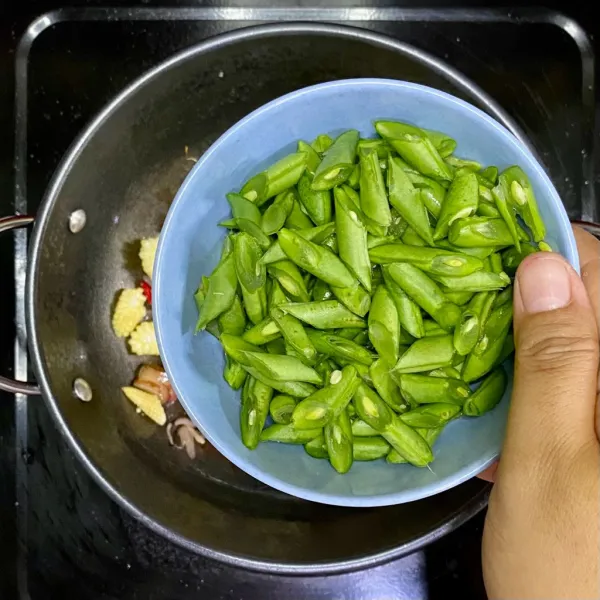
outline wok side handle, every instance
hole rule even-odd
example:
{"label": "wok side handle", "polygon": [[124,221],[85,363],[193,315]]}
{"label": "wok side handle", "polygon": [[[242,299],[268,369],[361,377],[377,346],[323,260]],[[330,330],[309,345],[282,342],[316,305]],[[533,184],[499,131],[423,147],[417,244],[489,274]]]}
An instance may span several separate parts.
{"label": "wok side handle", "polygon": [[[20,393],[28,395],[40,395],[40,388],[35,384],[13,380],[0,375],[0,391],[4,391],[13,394]],[[34,222],[34,218],[29,216],[21,216],[17,215],[8,217],[0,218],[0,233],[11,231],[15,229],[29,226]]]}

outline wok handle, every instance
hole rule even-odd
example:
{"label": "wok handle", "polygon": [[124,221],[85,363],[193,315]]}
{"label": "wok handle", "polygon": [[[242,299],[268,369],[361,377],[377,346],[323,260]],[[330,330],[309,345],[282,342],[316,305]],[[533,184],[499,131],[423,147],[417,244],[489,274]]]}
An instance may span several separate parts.
{"label": "wok handle", "polygon": [[[28,395],[40,395],[40,388],[35,384],[24,382],[14,380],[0,376],[0,390],[10,393],[20,393]],[[34,221],[34,217],[17,215],[15,216],[0,218],[0,233],[2,233],[31,225]]]}

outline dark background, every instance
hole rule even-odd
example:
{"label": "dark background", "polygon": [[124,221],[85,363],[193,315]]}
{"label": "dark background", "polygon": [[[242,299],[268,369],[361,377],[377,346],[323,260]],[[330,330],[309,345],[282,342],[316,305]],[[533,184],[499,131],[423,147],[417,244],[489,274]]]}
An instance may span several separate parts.
{"label": "dark background", "polygon": [[[96,486],[81,472],[64,447],[58,453],[58,459],[72,474],[70,483],[77,487],[83,498],[90,498],[89,509],[105,515],[102,528],[93,529],[92,538],[84,542],[76,537],[76,545],[51,542],[45,532],[55,517],[50,510],[38,512],[39,522],[29,521],[27,539],[17,539],[16,463],[26,464],[36,468],[36,456],[26,450],[16,455],[14,419],[15,404],[12,396],[0,394],[0,599],[25,598],[61,598],[68,592],[83,598],[240,598],[244,597],[275,598],[291,597],[287,591],[294,589],[297,597],[317,597],[329,590],[337,597],[344,597],[345,588],[362,589],[372,597],[391,598],[415,598],[428,592],[430,598],[446,597],[455,591],[465,598],[485,598],[480,571],[479,552],[483,515],[437,543],[426,552],[403,560],[394,567],[377,569],[373,572],[306,582],[305,586],[283,581],[280,587],[268,578],[240,574],[164,546],[161,540],[143,531],[117,509],[108,499],[98,495]],[[14,106],[14,65],[16,45],[27,25],[36,17],[62,4],[41,0],[0,0],[0,215],[13,213]],[[0,238],[0,374],[12,374],[14,341],[13,240],[9,235]],[[539,5],[554,8],[576,19],[587,31],[595,46],[599,21],[593,22],[585,9],[577,9],[572,2],[549,2]],[[269,6],[276,5],[265,1],[193,3],[164,0],[157,3],[148,0],[137,3],[142,6]],[[40,412],[37,448],[60,443],[53,426]],[[43,486],[31,491],[40,506],[61,505],[61,496],[49,486]],[[134,6],[135,2],[103,2],[70,0],[69,6]],[[84,505],[83,514],[61,515],[60,527],[75,527],[88,516]],[[379,6],[423,6],[416,0],[412,2],[373,2]],[[330,0],[326,6],[370,6],[368,2],[357,3]],[[496,6],[494,2],[462,2],[460,6]],[[77,564],[93,562],[93,568],[78,570]],[[319,2],[299,2],[288,5],[317,6]],[[428,6],[453,6],[444,2],[428,2]],[[49,469],[35,481],[53,477]],[[78,546],[79,557],[69,555]]]}

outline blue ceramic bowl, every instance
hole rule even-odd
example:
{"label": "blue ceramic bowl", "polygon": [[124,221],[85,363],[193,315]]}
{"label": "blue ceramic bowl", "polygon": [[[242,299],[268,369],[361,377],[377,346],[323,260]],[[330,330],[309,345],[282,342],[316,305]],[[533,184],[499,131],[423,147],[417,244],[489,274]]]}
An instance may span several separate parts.
{"label": "blue ceramic bowl", "polygon": [[484,417],[452,421],[437,441],[431,470],[404,465],[390,465],[383,460],[367,463],[355,463],[347,475],[338,475],[325,460],[311,459],[302,447],[265,442],[252,452],[241,443],[239,421],[240,394],[231,390],[222,378],[224,358],[219,342],[207,333],[193,334],[197,315],[193,295],[203,274],[209,275],[217,263],[225,231],[216,224],[230,215],[225,193],[238,190],[248,178],[294,150],[298,140],[312,140],[321,132],[334,136],[351,127],[359,130],[363,137],[374,137],[373,120],[380,119],[398,120],[444,132],[458,141],[457,155],[502,169],[517,163],[529,175],[547,227],[549,243],[578,268],[576,247],[567,216],[555,188],[530,151],[505,128],[474,106],[440,91],[412,83],[375,79],[356,79],[320,84],[284,96],[258,109],[229,129],[200,159],[182,185],[170,209],[160,239],[154,272],[154,316],[160,351],[167,373],[185,410],[219,452],[251,476],[286,493],[309,500],[336,505],[366,507],[396,504],[427,497],[462,483],[487,467],[498,457],[504,435],[511,385],[500,405]]}

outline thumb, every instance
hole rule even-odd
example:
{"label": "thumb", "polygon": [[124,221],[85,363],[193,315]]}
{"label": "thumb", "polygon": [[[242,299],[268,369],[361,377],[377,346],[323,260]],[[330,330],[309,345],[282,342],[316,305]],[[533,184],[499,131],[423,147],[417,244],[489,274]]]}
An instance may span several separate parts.
{"label": "thumb", "polygon": [[513,458],[523,463],[525,457],[546,463],[558,453],[568,460],[574,458],[583,447],[597,444],[594,422],[598,366],[598,332],[594,312],[581,279],[565,259],[554,253],[539,253],[526,258],[517,272],[514,297],[514,319],[516,354],[513,394],[506,440],[502,461],[512,462]]}

